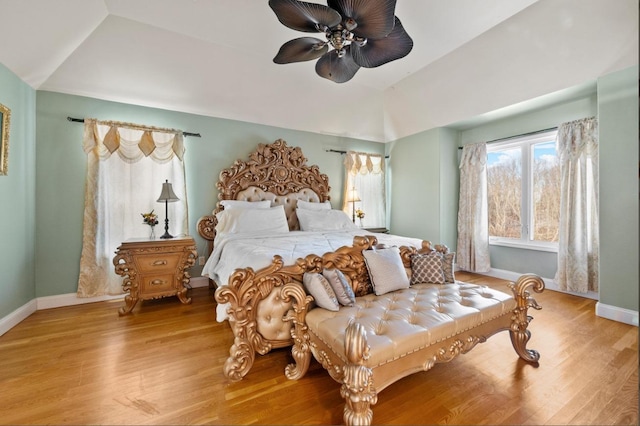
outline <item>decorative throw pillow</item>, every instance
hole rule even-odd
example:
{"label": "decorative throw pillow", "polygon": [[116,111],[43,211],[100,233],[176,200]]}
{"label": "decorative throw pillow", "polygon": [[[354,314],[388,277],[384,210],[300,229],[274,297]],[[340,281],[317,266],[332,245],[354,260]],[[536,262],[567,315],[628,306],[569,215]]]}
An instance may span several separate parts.
{"label": "decorative throw pillow", "polygon": [[333,289],[339,303],[344,306],[353,306],[355,303],[355,295],[351,286],[342,272],[336,269],[325,269],[322,273]]}
{"label": "decorative throw pillow", "polygon": [[455,275],[454,271],[455,257],[455,252],[442,255],[442,267],[444,275],[445,283],[455,283]]}
{"label": "decorative throw pillow", "polygon": [[374,250],[364,250],[363,254],[372,284],[376,295],[381,295],[392,291],[409,287],[410,283],[397,247],[391,247],[389,248]]}
{"label": "decorative throw pillow", "polygon": [[442,256],[436,253],[427,255],[421,254],[411,256],[411,284],[425,283],[445,284],[445,279],[442,266]]}
{"label": "decorative throw pillow", "polygon": [[334,292],[328,281],[319,273],[304,273],[303,278],[303,283],[308,293],[312,296],[319,307],[332,311],[339,311],[339,306],[338,301]]}

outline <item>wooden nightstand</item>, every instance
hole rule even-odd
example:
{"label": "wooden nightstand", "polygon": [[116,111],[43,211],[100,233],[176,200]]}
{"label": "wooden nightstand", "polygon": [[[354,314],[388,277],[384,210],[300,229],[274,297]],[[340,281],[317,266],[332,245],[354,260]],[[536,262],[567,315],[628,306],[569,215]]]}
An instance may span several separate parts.
{"label": "wooden nightstand", "polygon": [[186,296],[187,290],[186,286],[189,282],[190,276],[187,269],[194,265],[197,257],[196,243],[192,237],[177,237],[170,239],[130,239],[124,242],[118,247],[113,262],[116,274],[123,277],[123,290],[130,293],[125,296],[125,306],[120,308],[118,312],[121,316],[131,312],[139,300],[153,299],[170,296],[177,296],[181,302],[187,304],[192,300]]}

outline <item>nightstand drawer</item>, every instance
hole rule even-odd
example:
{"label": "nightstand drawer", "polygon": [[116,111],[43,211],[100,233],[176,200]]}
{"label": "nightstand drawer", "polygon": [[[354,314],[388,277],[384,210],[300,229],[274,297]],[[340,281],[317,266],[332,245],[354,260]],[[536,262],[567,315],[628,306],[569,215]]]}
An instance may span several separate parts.
{"label": "nightstand drawer", "polygon": [[142,276],[141,283],[142,288],[140,290],[143,294],[150,295],[157,293],[161,293],[169,291],[175,291],[174,284],[174,274],[170,273],[162,275]]}
{"label": "nightstand drawer", "polygon": [[181,258],[181,253],[162,253],[160,254],[138,255],[135,260],[139,269],[139,273],[174,272]]}

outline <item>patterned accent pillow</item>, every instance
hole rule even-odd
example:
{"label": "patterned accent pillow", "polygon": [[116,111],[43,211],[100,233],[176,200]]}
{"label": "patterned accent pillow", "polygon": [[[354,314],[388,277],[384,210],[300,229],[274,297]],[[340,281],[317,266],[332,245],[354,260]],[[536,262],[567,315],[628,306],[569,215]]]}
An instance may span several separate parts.
{"label": "patterned accent pillow", "polygon": [[346,306],[353,306],[355,303],[355,295],[351,286],[342,272],[336,269],[324,269],[322,274],[327,280],[333,289],[337,299],[340,304]]}
{"label": "patterned accent pillow", "polygon": [[411,284],[424,283],[445,284],[445,278],[442,267],[443,263],[442,256],[439,254],[431,254],[427,255],[420,254],[411,256]]}
{"label": "patterned accent pillow", "polygon": [[455,283],[455,275],[454,271],[455,257],[455,252],[442,255],[442,267],[444,275],[445,283]]}
{"label": "patterned accent pillow", "polygon": [[332,311],[339,311],[339,306],[338,301],[332,288],[328,281],[319,273],[304,273],[303,278],[303,284],[307,291],[314,299],[317,306]]}
{"label": "patterned accent pillow", "polygon": [[409,287],[409,280],[402,261],[398,247],[392,247],[375,250],[364,250],[363,254],[372,284],[376,295],[381,295],[392,291]]}

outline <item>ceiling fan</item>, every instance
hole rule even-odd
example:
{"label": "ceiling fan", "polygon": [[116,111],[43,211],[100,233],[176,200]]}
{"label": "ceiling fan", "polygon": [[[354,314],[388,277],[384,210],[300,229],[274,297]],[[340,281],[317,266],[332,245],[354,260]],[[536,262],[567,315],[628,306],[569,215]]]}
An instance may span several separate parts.
{"label": "ceiling fan", "polygon": [[404,57],[412,50],[413,41],[404,29],[400,21],[395,15],[396,0],[327,0],[328,6],[295,0],[269,0],[269,4],[281,23],[292,29],[305,32],[320,32],[325,34],[326,41],[313,37],[305,37],[297,38],[283,44],[273,61],[278,64],[284,64],[318,59],[315,66],[317,74],[337,83],[343,83],[349,81],[361,67],[373,68]]}

